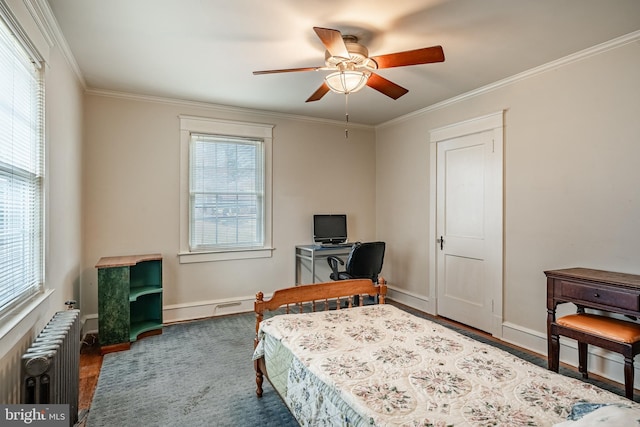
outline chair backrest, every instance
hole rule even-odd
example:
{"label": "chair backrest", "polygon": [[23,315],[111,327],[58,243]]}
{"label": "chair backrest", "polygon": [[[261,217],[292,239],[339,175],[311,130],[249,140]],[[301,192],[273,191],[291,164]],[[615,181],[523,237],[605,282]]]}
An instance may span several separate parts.
{"label": "chair backrest", "polygon": [[347,260],[345,271],[353,278],[367,278],[377,282],[378,276],[381,271],[383,264],[385,248],[385,242],[369,242],[361,243],[359,242],[354,244]]}

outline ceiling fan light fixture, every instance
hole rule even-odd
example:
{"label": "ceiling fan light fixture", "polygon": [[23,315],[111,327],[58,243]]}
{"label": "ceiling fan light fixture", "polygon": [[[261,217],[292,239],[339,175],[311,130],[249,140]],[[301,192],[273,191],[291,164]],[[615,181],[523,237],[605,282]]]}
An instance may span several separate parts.
{"label": "ceiling fan light fixture", "polygon": [[347,94],[356,92],[363,88],[366,84],[371,73],[354,70],[341,70],[330,74],[325,77],[325,80],[329,88],[334,92],[342,94]]}

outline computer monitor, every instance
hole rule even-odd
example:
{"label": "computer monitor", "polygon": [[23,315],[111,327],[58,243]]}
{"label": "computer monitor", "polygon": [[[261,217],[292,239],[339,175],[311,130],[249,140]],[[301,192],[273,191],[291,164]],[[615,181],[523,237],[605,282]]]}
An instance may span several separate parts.
{"label": "computer monitor", "polygon": [[313,239],[314,243],[325,244],[339,244],[347,242],[347,218],[346,214],[315,214],[313,217]]}

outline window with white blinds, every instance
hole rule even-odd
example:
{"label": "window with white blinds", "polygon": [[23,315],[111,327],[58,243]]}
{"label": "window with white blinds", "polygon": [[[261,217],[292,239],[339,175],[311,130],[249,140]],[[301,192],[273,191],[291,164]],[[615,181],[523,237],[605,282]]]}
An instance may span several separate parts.
{"label": "window with white blinds", "polygon": [[29,56],[10,28],[0,18],[0,315],[42,289],[43,283],[43,168],[44,161],[43,114],[43,84],[38,60]]}
{"label": "window with white blinds", "polygon": [[195,251],[237,248],[263,247],[264,243],[264,146],[262,139],[241,138],[230,136],[192,134],[190,145],[190,250]]}
{"label": "window with white blinds", "polygon": [[272,189],[273,125],[185,115],[180,115],[180,240],[179,263],[192,263],[272,257]]}

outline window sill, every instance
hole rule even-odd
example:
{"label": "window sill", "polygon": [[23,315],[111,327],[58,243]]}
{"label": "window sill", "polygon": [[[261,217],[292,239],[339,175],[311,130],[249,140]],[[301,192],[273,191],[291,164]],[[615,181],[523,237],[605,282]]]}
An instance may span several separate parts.
{"label": "window sill", "polygon": [[259,248],[257,249],[244,249],[220,251],[200,252],[182,252],[178,253],[179,260],[180,264],[221,261],[264,258],[268,258],[272,256],[273,248]]}
{"label": "window sill", "polygon": [[34,296],[23,304],[15,308],[4,315],[0,319],[0,339],[6,336],[18,325],[40,306],[44,302],[47,300],[54,291],[53,289],[45,289],[44,291]]}

